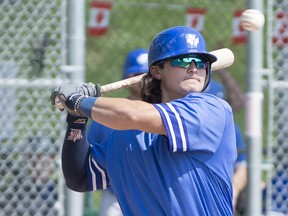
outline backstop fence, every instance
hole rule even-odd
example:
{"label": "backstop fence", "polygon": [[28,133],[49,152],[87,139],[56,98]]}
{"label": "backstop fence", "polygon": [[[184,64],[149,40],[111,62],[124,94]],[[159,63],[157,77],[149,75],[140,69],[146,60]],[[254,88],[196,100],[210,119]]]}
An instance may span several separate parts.
{"label": "backstop fence", "polygon": [[0,5],[0,23],[1,27],[0,34],[0,92],[1,98],[0,102],[1,110],[0,122],[1,126],[0,135],[0,191],[1,195],[0,202],[0,216],[33,215],[63,215],[64,187],[60,169],[60,162],[59,155],[61,140],[64,134],[64,116],[54,112],[49,103],[49,96],[52,88],[64,82],[65,78],[61,79],[59,72],[60,66],[65,64],[66,47],[65,43],[66,27],[66,1],[60,0],[50,1],[20,0],[1,0]]}

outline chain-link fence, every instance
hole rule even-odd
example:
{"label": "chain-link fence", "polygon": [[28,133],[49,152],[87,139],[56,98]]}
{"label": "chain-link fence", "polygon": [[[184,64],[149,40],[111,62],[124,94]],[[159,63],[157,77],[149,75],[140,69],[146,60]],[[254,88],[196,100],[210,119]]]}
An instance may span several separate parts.
{"label": "chain-link fence", "polygon": [[[2,27],[0,31],[0,92],[1,98],[0,103],[1,111],[0,122],[1,126],[0,135],[0,170],[1,174],[0,185],[1,196],[0,201],[0,215],[63,215],[64,186],[60,166],[59,155],[64,131],[65,115],[53,111],[49,104],[49,96],[52,88],[62,82],[63,78],[59,73],[61,66],[66,64],[66,28],[66,11],[67,3],[74,1],[55,0],[51,1],[23,0],[1,0],[0,5],[0,23]],[[190,20],[191,25],[197,25],[197,20],[203,22],[203,27],[201,31],[206,40],[209,51],[222,47],[229,47],[235,53],[235,63],[229,70],[245,91],[246,85],[246,48],[244,43],[235,43],[234,37],[233,22],[236,12],[246,8],[246,0],[233,1],[225,0],[214,1],[206,0],[189,1],[191,0],[154,0],[147,2],[143,0],[125,0],[109,1],[109,22],[106,31],[103,35],[93,36],[89,34],[88,25],[91,18],[90,10],[92,1],[86,0],[86,22],[87,26],[86,51],[86,80],[97,83],[106,84],[121,79],[124,58],[130,50],[141,47],[147,48],[154,35],[166,28],[177,25],[189,25],[188,19],[190,11],[200,11],[200,19]],[[286,106],[288,99],[286,94],[287,88],[287,63],[286,58],[288,54],[287,45],[287,19],[288,7],[286,1],[275,1],[273,3],[273,17],[277,18],[276,13],[286,14],[279,35],[284,41],[273,44],[273,53],[274,69],[272,98],[274,102],[272,111],[273,119],[273,127],[272,134],[273,150],[270,155],[275,165],[272,174],[280,173],[268,185],[267,194],[271,194],[272,199],[267,195],[267,209],[283,208],[287,205],[287,151],[288,147],[286,139],[288,132]],[[244,130],[244,111],[235,114],[236,120]],[[118,91],[116,95],[124,96],[126,92]],[[264,3],[269,5],[272,1],[268,0]],[[272,26],[277,27],[279,23]]]}
{"label": "chain-link fence", "polygon": [[287,156],[288,150],[288,143],[287,139],[288,131],[288,127],[287,123],[288,117],[287,107],[288,101],[288,97],[287,93],[288,87],[288,64],[287,60],[288,52],[288,2],[284,1],[274,0],[272,4],[273,10],[273,33],[272,37],[273,41],[272,51],[273,59],[272,63],[273,71],[272,82],[270,83],[272,91],[271,112],[272,119],[271,120],[271,130],[269,134],[272,143],[268,153],[270,161],[272,161],[273,167],[268,184],[267,192],[266,196],[270,199],[267,200],[267,211],[280,213],[284,215],[288,215],[288,160]]}
{"label": "chain-link fence", "polygon": [[63,116],[54,113],[49,103],[50,92],[54,85],[59,84],[59,67],[65,63],[65,1],[61,0],[46,1],[24,0],[1,0],[0,5],[0,82],[0,92],[1,98],[0,103],[1,111],[0,122],[1,126],[0,135],[0,191],[1,195],[0,202],[0,216],[33,215],[48,215],[52,216],[63,215],[63,182],[60,171],[59,150],[63,135],[64,121]]}

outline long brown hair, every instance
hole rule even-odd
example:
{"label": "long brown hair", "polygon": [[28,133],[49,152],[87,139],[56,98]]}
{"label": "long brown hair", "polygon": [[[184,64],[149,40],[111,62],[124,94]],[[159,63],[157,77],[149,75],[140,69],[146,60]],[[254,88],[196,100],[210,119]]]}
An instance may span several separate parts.
{"label": "long brown hair", "polygon": [[142,79],[140,84],[141,86],[141,90],[140,95],[142,100],[149,103],[161,103],[162,95],[160,86],[161,80],[156,79],[152,76],[150,72],[148,72]]}

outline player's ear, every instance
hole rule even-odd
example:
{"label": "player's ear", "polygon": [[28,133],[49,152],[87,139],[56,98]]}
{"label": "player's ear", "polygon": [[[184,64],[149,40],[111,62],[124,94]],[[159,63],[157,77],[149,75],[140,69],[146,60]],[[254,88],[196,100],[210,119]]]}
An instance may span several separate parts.
{"label": "player's ear", "polygon": [[154,65],[150,67],[150,72],[152,76],[153,77],[158,80],[162,79],[161,78],[161,75],[159,66],[154,66]]}

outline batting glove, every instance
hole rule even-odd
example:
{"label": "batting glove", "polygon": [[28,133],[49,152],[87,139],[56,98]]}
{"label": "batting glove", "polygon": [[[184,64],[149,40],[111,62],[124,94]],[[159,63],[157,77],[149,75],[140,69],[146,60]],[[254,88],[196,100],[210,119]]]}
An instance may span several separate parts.
{"label": "batting glove", "polygon": [[101,96],[101,86],[98,84],[94,84],[90,82],[89,83],[85,83],[81,84],[80,88],[84,95],[90,96],[93,97],[97,97]]}
{"label": "batting glove", "polygon": [[98,97],[101,96],[101,86],[98,84],[94,85],[93,83],[84,83],[79,86],[79,85],[72,84],[68,84],[58,87],[52,91],[50,98],[50,101],[52,105],[56,105],[56,99],[61,97],[61,101],[65,101],[68,97],[74,94],[85,95],[94,97]]}

